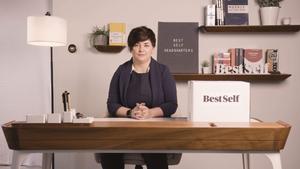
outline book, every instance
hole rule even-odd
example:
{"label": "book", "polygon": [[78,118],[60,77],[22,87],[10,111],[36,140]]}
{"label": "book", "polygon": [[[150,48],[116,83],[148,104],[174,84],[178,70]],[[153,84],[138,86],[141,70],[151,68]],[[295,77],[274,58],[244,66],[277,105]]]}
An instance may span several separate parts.
{"label": "book", "polygon": [[230,52],[230,59],[231,61],[230,65],[232,66],[236,66],[236,55],[235,48],[230,48],[231,49],[228,49],[229,54]]}
{"label": "book", "polygon": [[236,48],[235,53],[236,51],[236,66],[240,66],[240,65],[244,66],[244,49],[242,48]]}
{"label": "book", "polygon": [[224,24],[227,25],[249,25],[248,6],[248,0],[223,0],[224,16]]}
{"label": "book", "polygon": [[126,30],[126,24],[124,23],[109,23],[109,45],[112,46],[126,46],[126,40],[125,36]]}
{"label": "book", "polygon": [[215,22],[216,18],[215,13],[216,13],[215,11],[216,7],[213,3],[212,5],[207,5],[205,8],[205,25],[208,26],[215,26]]}
{"label": "book", "polygon": [[212,3],[216,6],[215,13],[216,18],[215,25],[224,25],[224,21],[223,6],[223,0],[212,0]]}
{"label": "book", "polygon": [[226,53],[216,52],[215,51],[213,58],[213,69],[215,74],[225,74],[229,73],[229,69],[228,69],[231,63],[230,58],[230,53],[224,52]]}
{"label": "book", "polygon": [[268,67],[268,72],[271,73],[280,73],[279,70],[279,60],[278,49],[267,49],[266,52],[266,60]]}
{"label": "book", "polygon": [[264,72],[265,59],[262,54],[262,49],[244,49],[244,73],[257,74],[265,73]]}
{"label": "book", "polygon": [[199,73],[199,68],[198,45],[198,22],[158,22],[158,37],[157,58],[158,62],[167,65],[172,73]]}

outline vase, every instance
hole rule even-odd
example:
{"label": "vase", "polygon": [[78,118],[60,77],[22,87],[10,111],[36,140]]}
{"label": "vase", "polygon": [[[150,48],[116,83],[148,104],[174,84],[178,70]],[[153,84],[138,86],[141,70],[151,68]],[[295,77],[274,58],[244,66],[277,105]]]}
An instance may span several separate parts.
{"label": "vase", "polygon": [[260,10],[261,24],[264,25],[277,25],[277,23],[279,12],[279,7],[261,7]]}
{"label": "vase", "polygon": [[108,37],[104,35],[98,35],[94,37],[94,45],[97,45],[95,46],[99,45],[104,46],[108,45]]}
{"label": "vase", "polygon": [[209,74],[210,72],[210,68],[208,67],[202,67],[202,74]]}

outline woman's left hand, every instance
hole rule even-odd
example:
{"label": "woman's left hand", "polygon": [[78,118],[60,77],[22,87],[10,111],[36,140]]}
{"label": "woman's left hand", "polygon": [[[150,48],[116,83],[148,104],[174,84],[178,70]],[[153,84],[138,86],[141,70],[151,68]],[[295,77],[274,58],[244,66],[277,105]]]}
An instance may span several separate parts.
{"label": "woman's left hand", "polygon": [[139,108],[140,111],[141,109],[140,119],[148,119],[153,117],[151,112],[151,108],[150,110],[147,106],[143,105],[140,105]]}

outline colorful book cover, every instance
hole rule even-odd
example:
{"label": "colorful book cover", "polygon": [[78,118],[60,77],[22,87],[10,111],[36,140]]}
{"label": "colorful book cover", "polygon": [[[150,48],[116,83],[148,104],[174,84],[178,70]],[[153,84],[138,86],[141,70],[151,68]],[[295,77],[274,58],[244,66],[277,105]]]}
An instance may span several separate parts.
{"label": "colorful book cover", "polygon": [[248,6],[248,0],[223,0],[224,6],[224,24],[227,25],[249,25]]}
{"label": "colorful book cover", "polygon": [[126,46],[126,40],[125,36],[126,30],[126,24],[124,23],[109,23],[109,45],[112,46]]}
{"label": "colorful book cover", "polygon": [[244,49],[244,64],[246,65],[250,64],[254,65],[263,64],[265,63],[265,60],[262,54],[262,49]]}
{"label": "colorful book cover", "polygon": [[231,64],[230,55],[230,53],[224,52],[226,53],[216,52],[215,52],[213,56],[213,72],[216,74],[228,73],[228,66],[232,65]]}
{"label": "colorful book cover", "polygon": [[199,68],[198,45],[198,22],[158,22],[158,39],[157,58],[158,62],[167,65],[172,73],[199,73]]}
{"label": "colorful book cover", "polygon": [[279,60],[278,49],[267,49],[266,52],[266,61],[268,64],[268,72],[271,73],[279,73]]}
{"label": "colorful book cover", "polygon": [[264,71],[265,59],[262,54],[262,49],[244,49],[244,59],[245,73],[262,73]]}

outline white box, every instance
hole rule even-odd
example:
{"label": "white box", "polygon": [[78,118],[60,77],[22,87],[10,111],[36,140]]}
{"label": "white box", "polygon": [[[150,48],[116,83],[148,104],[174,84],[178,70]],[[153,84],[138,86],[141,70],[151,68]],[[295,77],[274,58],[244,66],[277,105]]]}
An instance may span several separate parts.
{"label": "white box", "polygon": [[205,8],[205,16],[215,16],[216,12],[215,8],[216,10],[216,5],[214,4],[210,4],[212,5],[207,5]]}
{"label": "white box", "polygon": [[72,109],[68,112],[64,112],[63,115],[63,122],[66,123],[72,123],[74,118],[75,118],[76,114],[76,110],[74,109]]}
{"label": "white box", "polygon": [[214,4],[210,5],[207,5],[205,8],[205,25],[208,26],[215,26],[216,20],[216,5]]}
{"label": "white box", "polygon": [[47,123],[61,123],[61,114],[57,113],[52,113],[54,114],[47,114]]}
{"label": "white box", "polygon": [[46,121],[46,115],[45,114],[41,114],[39,115],[26,115],[26,123],[45,123]]}
{"label": "white box", "polygon": [[216,20],[215,16],[206,16],[205,21],[205,25],[208,26],[215,26],[215,18]]}
{"label": "white box", "polygon": [[249,122],[250,116],[250,85],[248,82],[234,81],[188,81],[188,92],[189,97],[188,106],[188,112],[190,115],[190,120],[194,121],[205,122]]}

